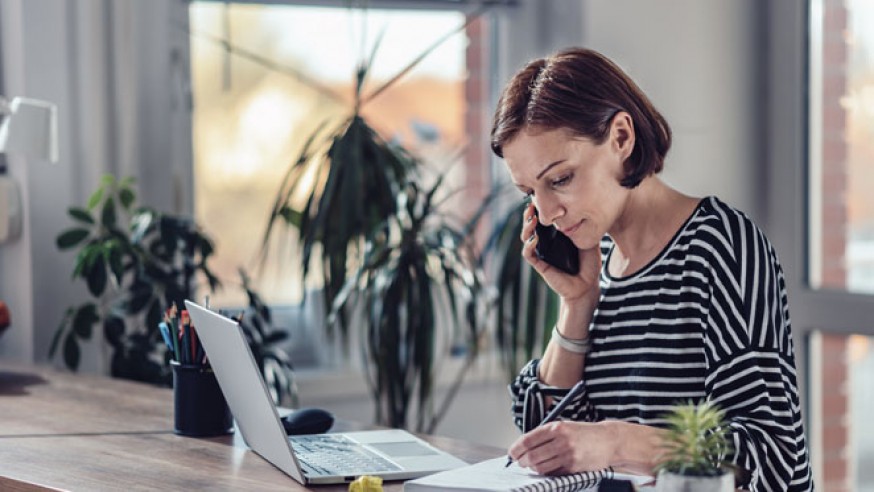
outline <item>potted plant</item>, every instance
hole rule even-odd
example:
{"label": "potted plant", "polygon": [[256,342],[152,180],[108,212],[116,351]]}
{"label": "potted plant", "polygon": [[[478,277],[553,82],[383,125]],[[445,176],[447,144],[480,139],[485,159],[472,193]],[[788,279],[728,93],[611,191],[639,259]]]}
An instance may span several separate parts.
{"label": "potted plant", "polygon": [[[350,327],[360,328],[367,373],[377,410],[377,423],[406,428],[409,405],[414,396],[419,405],[418,430],[432,429],[446,408],[435,410],[432,402],[433,376],[438,359],[433,344],[456,327],[451,325],[462,316],[470,318],[473,313],[468,311],[480,300],[475,261],[468,261],[461,230],[436,219],[434,195],[440,185],[428,189],[421,184],[422,162],[401,145],[384,140],[362,115],[362,108],[404,76],[426,56],[454,33],[464,29],[479,13],[470,16],[467,22],[429,47],[394,77],[365,94],[365,82],[370,71],[373,54],[356,71],[354,101],[349,115],[338,126],[321,125],[308,139],[281,182],[268,222],[261,249],[266,254],[273,235],[278,233],[280,225],[297,229],[304,283],[316,275],[320,280],[325,312],[330,312],[331,322],[326,325],[331,336],[339,332],[341,340],[347,346],[350,338]],[[446,331],[441,328],[432,295],[446,296],[453,320],[446,323],[453,327]],[[475,356],[479,324],[475,318],[469,320],[467,335],[461,335],[468,347],[466,358]],[[353,320],[353,304],[361,302],[361,308],[368,316]],[[392,296],[389,303],[383,296]]]}
{"label": "potted plant", "polygon": [[656,490],[662,492],[674,491],[703,492],[730,492],[735,490],[735,483],[731,465],[723,460],[731,450],[727,425],[724,412],[711,402],[705,401],[698,404],[691,402],[675,406],[666,416],[668,424],[667,433],[664,439],[665,451],[662,462],[656,467],[657,474]]}
{"label": "potted plant", "polygon": [[[146,207],[137,207],[133,178],[118,179],[106,174],[84,208],[72,206],[67,212],[76,224],[61,233],[55,241],[60,250],[78,249],[72,278],[84,280],[93,300],[68,308],[52,340],[48,356],[53,357],[61,346],[65,365],[72,370],[78,369],[81,356],[80,344],[92,338],[95,327],[103,328],[103,337],[109,346],[111,376],[160,384],[170,384],[171,373],[166,362],[168,356],[158,326],[166,309],[172,305],[182,306],[185,299],[193,299],[198,275],[205,277],[211,293],[222,284],[210,271],[208,261],[214,252],[212,242],[190,218],[163,214]],[[295,395],[290,363],[278,344],[287,338],[287,332],[272,327],[269,312],[248,284],[248,280],[242,272],[243,286],[249,298],[249,308],[243,313],[241,325],[277,400],[293,401]]]}
{"label": "potted plant", "polygon": [[160,357],[161,338],[157,327],[167,306],[174,302],[178,305],[194,291],[194,276],[198,271],[204,274],[213,288],[219,284],[207,266],[207,260],[213,253],[212,244],[189,219],[163,215],[144,207],[137,207],[132,178],[117,180],[111,175],[104,175],[96,191],[90,197],[86,208],[72,207],[67,212],[76,224],[61,233],[55,242],[60,250],[78,249],[72,278],[84,280],[93,300],[67,309],[51,343],[49,355],[53,356],[62,343],[64,364],[71,370],[77,370],[80,360],[80,342],[91,339],[95,326],[102,327],[104,338],[110,347],[110,372],[113,376],[150,382],[168,382],[171,374]]}
{"label": "potted plant", "polygon": [[[385,235],[368,238],[363,263],[336,298],[328,322],[337,323],[343,314],[361,313],[363,328],[362,352],[368,362],[365,375],[375,404],[378,423],[395,427],[409,427],[408,418],[414,402],[416,409],[415,431],[431,433],[445,413],[465,374],[477,355],[483,326],[485,289],[481,279],[482,273],[476,264],[470,232],[475,224],[477,216],[464,227],[455,227],[439,212],[435,198],[443,182],[443,174],[429,190],[414,181],[407,182],[397,197],[397,213],[386,220]],[[444,354],[457,347],[462,349],[464,361],[442,402],[437,405],[432,396],[436,375]]]}

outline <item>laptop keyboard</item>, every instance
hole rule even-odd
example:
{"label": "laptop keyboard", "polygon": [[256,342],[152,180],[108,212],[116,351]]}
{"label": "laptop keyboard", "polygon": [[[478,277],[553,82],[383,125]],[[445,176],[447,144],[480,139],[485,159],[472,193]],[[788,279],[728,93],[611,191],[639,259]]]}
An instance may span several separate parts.
{"label": "laptop keyboard", "polygon": [[354,475],[369,474],[402,470],[399,466],[357,443],[341,435],[321,434],[317,435],[290,436],[295,453],[306,475]]}

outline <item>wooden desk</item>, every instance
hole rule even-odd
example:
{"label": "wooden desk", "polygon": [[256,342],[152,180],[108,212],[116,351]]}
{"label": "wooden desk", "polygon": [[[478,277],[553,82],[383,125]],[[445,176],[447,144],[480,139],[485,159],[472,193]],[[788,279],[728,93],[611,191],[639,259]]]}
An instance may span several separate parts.
{"label": "wooden desk", "polygon": [[[40,486],[78,491],[117,490],[308,490],[247,448],[239,435],[203,439],[177,436],[173,431],[172,390],[133,382],[90,375],[64,373],[45,368],[16,366],[0,361],[0,490],[46,490]],[[505,450],[447,438],[422,436],[428,441],[468,462],[472,462],[503,455]],[[313,487],[314,490],[334,491],[347,490],[347,485]],[[357,430],[365,426],[342,423],[335,430]],[[402,491],[402,482],[389,482],[385,490]]]}

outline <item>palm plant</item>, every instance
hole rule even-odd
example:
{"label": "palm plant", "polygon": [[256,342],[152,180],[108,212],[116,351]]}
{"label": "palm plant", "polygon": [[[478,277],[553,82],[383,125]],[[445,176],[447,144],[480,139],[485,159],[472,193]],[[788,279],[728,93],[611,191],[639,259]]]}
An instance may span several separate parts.
{"label": "palm plant", "polygon": [[[363,312],[364,338],[361,348],[364,358],[370,362],[366,367],[366,376],[376,408],[377,423],[396,427],[407,427],[413,401],[417,409],[416,431],[431,433],[445,413],[477,353],[482,331],[484,289],[470,238],[478,216],[462,228],[453,227],[437,210],[435,196],[443,183],[442,175],[430,189],[424,189],[415,181],[408,181],[397,196],[397,213],[389,217],[382,234],[368,238],[363,263],[335,299],[329,322],[336,323],[344,313]],[[438,406],[433,400],[432,393],[442,354],[459,341],[464,344],[465,359],[443,401]],[[450,316],[441,324],[441,314]],[[451,330],[440,330],[441,325],[450,326]]]}
{"label": "palm plant", "polygon": [[326,311],[331,313],[328,335],[338,333],[348,346],[353,305],[360,302],[365,315],[362,339],[367,373],[379,423],[405,428],[412,399],[418,403],[417,430],[431,430],[438,421],[458,388],[460,374],[440,408],[432,402],[433,378],[442,335],[448,333],[440,328],[441,305],[450,311],[448,325],[468,327],[462,334],[449,331],[451,338],[463,338],[468,349],[463,371],[476,356],[480,325],[475,315],[481,287],[474,260],[466,251],[464,231],[437,219],[433,200],[442,180],[426,191],[419,183],[424,169],[419,159],[399,145],[387,143],[362,115],[362,108],[396,83],[437,47],[484,12],[485,7],[456,29],[439,39],[384,84],[365,95],[364,86],[379,43],[357,70],[352,114],[331,129],[324,123],[310,136],[285,175],[271,211],[261,248],[265,255],[272,237],[283,224],[297,229],[304,283],[315,274],[320,279]]}
{"label": "palm plant", "polygon": [[[319,260],[325,305],[330,307],[347,279],[351,260],[356,263],[360,258],[363,239],[378,230],[396,211],[395,198],[399,191],[399,183],[403,183],[419,164],[400,148],[392,147],[361,117],[357,111],[327,136],[320,136],[321,127],[312,135],[282,181],[278,195],[270,215],[264,241],[265,248],[277,223],[281,221],[298,229],[302,254],[301,266],[304,280],[310,275],[314,248],[318,244],[321,248]],[[294,198],[307,186],[303,208],[296,211]],[[344,320],[338,325],[345,337],[347,325]],[[359,79],[365,75],[359,71]]]}

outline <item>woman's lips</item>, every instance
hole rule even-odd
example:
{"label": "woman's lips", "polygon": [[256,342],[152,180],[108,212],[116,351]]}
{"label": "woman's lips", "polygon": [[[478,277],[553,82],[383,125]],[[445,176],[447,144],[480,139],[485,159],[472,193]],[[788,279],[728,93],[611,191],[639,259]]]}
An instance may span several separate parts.
{"label": "woman's lips", "polygon": [[569,235],[573,233],[578,230],[585,220],[584,218],[583,220],[582,220],[576,224],[570,227],[565,229],[563,228],[559,228],[559,231],[566,235]]}

